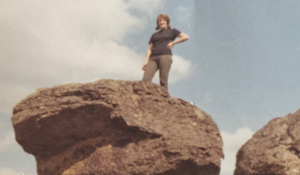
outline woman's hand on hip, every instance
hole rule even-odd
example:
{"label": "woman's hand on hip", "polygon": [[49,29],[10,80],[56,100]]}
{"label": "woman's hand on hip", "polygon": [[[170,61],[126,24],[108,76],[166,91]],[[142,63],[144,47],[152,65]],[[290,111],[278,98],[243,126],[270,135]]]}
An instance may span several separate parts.
{"label": "woman's hand on hip", "polygon": [[143,68],[141,69],[145,71],[147,64],[148,63],[144,63],[142,67]]}
{"label": "woman's hand on hip", "polygon": [[174,45],[174,44],[175,43],[171,42],[166,46],[170,49],[172,49]]}

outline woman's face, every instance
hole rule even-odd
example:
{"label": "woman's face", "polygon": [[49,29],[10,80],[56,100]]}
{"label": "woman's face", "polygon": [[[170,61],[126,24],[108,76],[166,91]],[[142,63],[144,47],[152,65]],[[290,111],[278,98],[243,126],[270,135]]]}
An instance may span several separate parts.
{"label": "woman's face", "polygon": [[162,18],[160,18],[159,17],[158,22],[160,29],[167,29],[167,27],[168,25],[166,20]]}

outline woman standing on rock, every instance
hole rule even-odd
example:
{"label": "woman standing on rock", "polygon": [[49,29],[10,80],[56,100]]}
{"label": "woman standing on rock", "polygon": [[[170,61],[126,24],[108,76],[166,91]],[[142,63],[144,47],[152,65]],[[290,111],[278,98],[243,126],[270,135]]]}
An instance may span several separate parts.
{"label": "woman standing on rock", "polygon": [[[160,30],[153,34],[150,39],[149,44],[150,45],[147,53],[145,62],[141,69],[145,71],[142,81],[151,81],[158,68],[159,70],[160,85],[164,87],[168,90],[168,76],[172,62],[172,53],[171,51],[174,45],[185,41],[189,39],[187,35],[173,28],[169,25],[170,21],[169,17],[165,14],[160,14],[157,18],[157,25],[156,30]],[[179,39],[175,41],[175,37],[179,37]]]}

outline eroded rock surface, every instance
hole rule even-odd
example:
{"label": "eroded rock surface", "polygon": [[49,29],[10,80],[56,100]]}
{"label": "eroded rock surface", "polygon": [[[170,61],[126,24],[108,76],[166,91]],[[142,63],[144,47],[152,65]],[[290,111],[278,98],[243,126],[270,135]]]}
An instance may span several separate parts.
{"label": "eroded rock surface", "polygon": [[269,123],[256,133],[253,136],[246,144],[241,147],[237,154],[237,160],[236,167],[234,175],[300,175],[300,109],[294,114],[290,114],[284,117],[280,118],[276,118],[270,121]]}
{"label": "eroded rock surface", "polygon": [[220,170],[220,158],[223,158],[222,145],[222,140],[217,126],[209,115],[187,102],[170,96],[162,87],[152,83],[139,81],[135,82],[125,81],[101,80],[96,82],[84,84],[70,84],[49,88],[39,89],[36,93],[32,94],[22,101],[14,108],[12,120],[16,135],[16,139],[26,152],[33,154],[36,158],[38,175],[44,175],[199,175],[218,175]]}

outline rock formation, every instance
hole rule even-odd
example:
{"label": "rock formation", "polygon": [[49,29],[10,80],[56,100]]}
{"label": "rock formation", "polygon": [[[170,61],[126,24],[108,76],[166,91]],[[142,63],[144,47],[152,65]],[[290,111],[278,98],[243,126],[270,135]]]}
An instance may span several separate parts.
{"label": "rock formation", "polygon": [[241,147],[237,154],[237,158],[236,167],[234,175],[300,175],[300,109],[294,114],[290,114],[284,117],[280,118],[276,118],[272,120],[265,126],[260,130],[254,134],[252,138],[245,144]]}
{"label": "rock formation", "polygon": [[223,158],[222,145],[222,140],[217,126],[209,115],[187,102],[170,96],[161,86],[148,82],[138,82],[106,80],[101,80],[96,82],[84,84],[70,84],[49,88],[40,89],[23,100],[14,108],[12,120],[17,141],[25,151],[35,156],[37,163],[37,171],[39,175],[201,175],[218,175],[220,170],[220,158]]}

